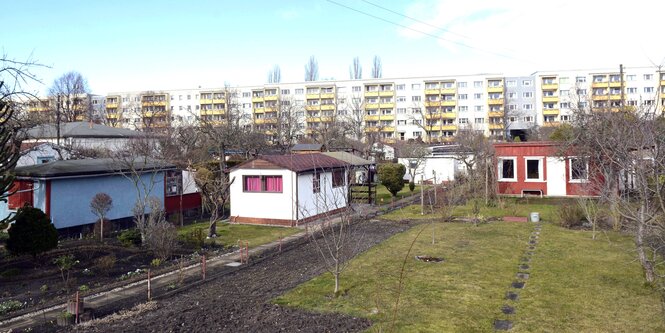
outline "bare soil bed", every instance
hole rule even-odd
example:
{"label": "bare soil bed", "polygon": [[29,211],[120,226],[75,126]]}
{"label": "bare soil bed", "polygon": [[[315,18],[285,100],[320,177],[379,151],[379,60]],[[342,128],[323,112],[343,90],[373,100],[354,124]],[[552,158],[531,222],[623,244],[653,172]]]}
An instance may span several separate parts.
{"label": "bare soil bed", "polygon": [[[301,242],[288,247],[278,254],[266,254],[264,258],[254,258],[250,266],[232,272],[166,298],[157,300],[157,309],[119,321],[85,328],[57,328],[53,326],[36,327],[33,331],[88,332],[285,332],[354,332],[366,330],[371,324],[370,320],[331,313],[313,313],[302,310],[283,307],[271,303],[271,299],[324,272],[320,256],[312,243]],[[409,223],[388,221],[363,222],[356,237],[362,237],[362,252],[397,233],[412,227]],[[121,307],[116,305],[114,309],[95,309],[95,313],[117,311]],[[128,308],[144,300],[135,300],[130,303],[123,304],[121,308]]]}

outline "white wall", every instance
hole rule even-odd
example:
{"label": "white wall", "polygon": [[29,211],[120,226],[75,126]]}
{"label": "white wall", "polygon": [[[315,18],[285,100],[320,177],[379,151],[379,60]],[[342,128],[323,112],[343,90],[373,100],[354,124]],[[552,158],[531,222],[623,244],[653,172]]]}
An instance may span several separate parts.
{"label": "white wall", "polygon": [[[47,144],[43,144],[33,148],[33,149],[21,156],[17,162],[16,167],[28,166],[38,164],[40,158],[52,158],[53,161],[62,159],[58,153],[51,145]],[[64,160],[69,159],[69,154],[66,150],[62,150],[62,156]]]}
{"label": "white wall", "polygon": [[[423,174],[425,180],[433,180],[435,174],[436,176],[436,182],[439,183],[447,181],[451,181],[455,179],[455,173],[460,172],[467,172],[464,164],[457,160],[452,156],[438,156],[436,157],[427,157],[417,172],[416,175],[415,183],[420,183],[421,176],[419,175]],[[399,158],[397,162],[406,166],[407,170],[405,175],[405,179],[410,181],[408,158]]]}
{"label": "white wall", "polygon": [[[348,184],[337,187],[332,187],[332,172],[320,173],[320,193],[313,193],[313,173],[307,173],[298,175],[298,210],[300,219],[315,215],[320,214],[347,206]],[[345,182],[347,177],[344,175]]]}
{"label": "white wall", "polygon": [[[287,219],[291,220],[295,219],[295,188],[293,172],[282,169],[235,169],[230,174],[231,179],[235,179],[230,188],[231,208],[231,216],[237,216],[259,218],[282,219]],[[259,193],[253,192],[243,192],[243,176],[253,176],[281,175],[283,183],[283,191],[280,193],[275,193],[263,192]]]}

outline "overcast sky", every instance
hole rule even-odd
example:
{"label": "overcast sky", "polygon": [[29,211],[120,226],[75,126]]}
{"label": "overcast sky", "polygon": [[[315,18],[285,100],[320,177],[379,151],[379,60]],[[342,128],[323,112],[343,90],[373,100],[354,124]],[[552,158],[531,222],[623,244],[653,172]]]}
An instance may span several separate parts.
{"label": "overcast sky", "polygon": [[228,1],[58,1],[2,0],[0,46],[9,59],[23,60],[30,57],[52,68],[35,70],[45,84],[33,87],[42,95],[56,77],[70,70],[78,71],[86,77],[94,93],[105,94],[112,91],[209,87],[261,84],[266,82],[268,71],[276,64],[281,67],[282,82],[299,82],[304,80],[304,65],[312,54],[318,59],[320,78],[348,79],[351,60],[358,55],[363,66],[363,77],[369,77],[372,59],[377,54],[383,61],[383,77],[423,76],[486,73],[503,73],[507,75],[528,75],[537,70],[616,68],[621,64],[628,66],[659,66],[665,61],[665,45],[662,41],[662,15],[665,11],[665,1],[566,1],[477,0],[367,1],[336,0]]}

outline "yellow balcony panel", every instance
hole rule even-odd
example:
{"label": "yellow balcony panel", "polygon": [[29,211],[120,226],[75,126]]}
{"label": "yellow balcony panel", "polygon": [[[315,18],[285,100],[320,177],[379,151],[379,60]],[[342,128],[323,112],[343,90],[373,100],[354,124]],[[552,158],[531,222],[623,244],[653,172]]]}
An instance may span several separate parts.
{"label": "yellow balcony panel", "polygon": [[379,92],[379,96],[394,96],[395,92],[394,90],[389,90],[391,91],[381,91]]}
{"label": "yellow balcony panel", "polygon": [[543,127],[555,127],[560,125],[560,122],[556,121],[552,121],[554,122],[545,122],[543,123]]}
{"label": "yellow balcony panel", "polygon": [[380,128],[378,127],[366,127],[365,130],[365,132],[378,132]]}
{"label": "yellow balcony panel", "polygon": [[377,103],[369,103],[365,104],[365,106],[366,111],[367,110],[372,109],[377,109],[379,108],[379,104]]}
{"label": "yellow balcony panel", "polygon": [[453,112],[443,112],[445,113],[441,113],[441,118],[446,119],[453,119],[457,118],[457,113]]}
{"label": "yellow balcony panel", "polygon": [[387,114],[385,115],[380,115],[380,120],[393,120],[395,119],[395,115],[393,114]]}
{"label": "yellow balcony panel", "polygon": [[550,84],[543,84],[542,86],[542,90],[558,90],[558,84],[556,83],[552,83]]}
{"label": "yellow balcony panel", "polygon": [[213,104],[213,100],[211,99],[200,99],[199,105],[200,104]]}
{"label": "yellow balcony panel", "polygon": [[597,101],[608,100],[610,95],[606,94],[604,95],[594,95],[592,96],[592,100]]}
{"label": "yellow balcony panel", "polygon": [[311,100],[316,100],[320,99],[320,94],[318,93],[314,93],[316,94],[306,94],[306,99]]}
{"label": "yellow balcony panel", "polygon": [[559,97],[557,96],[544,96],[543,98],[543,102],[548,103],[548,102],[552,102],[557,103],[559,101]]}
{"label": "yellow balcony panel", "polygon": [[440,89],[427,89],[424,91],[425,95],[440,95]]}
{"label": "yellow balcony panel", "polygon": [[665,86],[665,80],[660,80],[660,86]]}
{"label": "yellow balcony panel", "polygon": [[602,82],[593,82],[592,84],[592,88],[602,88],[610,86],[608,81],[604,81]]}
{"label": "yellow balcony panel", "polygon": [[504,91],[504,87],[502,86],[499,86],[495,87],[487,87],[487,92],[490,93],[500,93]]}
{"label": "yellow balcony panel", "polygon": [[502,98],[498,98],[500,99],[488,99],[488,104],[491,105],[503,105],[504,103],[504,99]]}
{"label": "yellow balcony panel", "polygon": [[252,102],[262,102],[264,101],[264,97],[252,97]]}
{"label": "yellow balcony panel", "polygon": [[379,92],[377,91],[365,91],[364,94],[365,97],[377,97],[379,96]]}
{"label": "yellow balcony panel", "polygon": [[263,113],[265,112],[265,108],[254,108],[253,111],[255,113]]}
{"label": "yellow balcony panel", "polygon": [[544,109],[543,111],[543,115],[558,115],[559,113],[559,109]]}
{"label": "yellow balcony panel", "polygon": [[335,97],[335,93],[321,93],[320,98],[323,99],[334,99]]}
{"label": "yellow balcony panel", "polygon": [[118,108],[118,103],[107,103],[106,106],[107,109],[112,108]]}
{"label": "yellow balcony panel", "polygon": [[384,138],[386,139],[382,139],[382,142],[389,144],[393,144],[396,143],[396,139],[394,138]]}
{"label": "yellow balcony panel", "polygon": [[454,88],[442,88],[441,91],[442,94],[454,94],[452,95],[456,94],[456,89]]}
{"label": "yellow balcony panel", "polygon": [[268,96],[264,96],[264,100],[267,101],[274,101],[278,100],[278,95],[266,95]]}
{"label": "yellow balcony panel", "polygon": [[611,94],[610,96],[610,100],[616,101],[617,100],[621,100],[621,94]]}
{"label": "yellow balcony panel", "polygon": [[321,105],[306,105],[305,108],[305,110],[310,111],[317,111],[321,109],[320,106]]}
{"label": "yellow balcony panel", "polygon": [[117,114],[108,114],[107,113],[106,118],[111,119],[118,119],[119,117],[119,115]]}
{"label": "yellow balcony panel", "polygon": [[489,118],[498,117],[502,117],[504,116],[504,112],[490,111],[492,112],[488,112],[488,116]]}
{"label": "yellow balcony panel", "polygon": [[443,100],[445,101],[441,101],[441,106],[454,106],[452,107],[456,106],[456,101],[454,100]]}
{"label": "yellow balcony panel", "polygon": [[394,108],[395,106],[395,104],[393,103],[380,103],[379,106],[381,108]]}
{"label": "yellow balcony panel", "polygon": [[265,118],[262,118],[258,119],[254,119],[254,123],[257,125],[260,125],[265,124],[266,120]]}
{"label": "yellow balcony panel", "polygon": [[321,105],[321,110],[335,110],[335,105],[333,104],[325,104]]}
{"label": "yellow balcony panel", "polygon": [[381,132],[395,132],[395,127],[391,126],[383,126],[385,127],[380,127]]}
{"label": "yellow balcony panel", "polygon": [[321,121],[321,117],[307,117],[306,120],[307,123],[320,123]]}
{"label": "yellow balcony panel", "polygon": [[504,124],[502,123],[494,124],[496,123],[490,123],[488,127],[489,127],[490,130],[495,129],[493,130],[500,129],[504,129]]}
{"label": "yellow balcony panel", "polygon": [[364,118],[365,121],[378,121],[379,119],[379,115],[365,115]]}
{"label": "yellow balcony panel", "polygon": [[619,81],[610,81],[609,83],[609,87],[619,87],[623,86],[620,84],[623,82]]}
{"label": "yellow balcony panel", "polygon": [[434,113],[426,113],[425,116],[426,119],[438,119],[442,118],[442,113],[438,112]]}
{"label": "yellow balcony panel", "polygon": [[225,104],[226,102],[226,100],[224,99],[220,99],[216,98],[212,100],[214,104]]}
{"label": "yellow balcony panel", "polygon": [[448,131],[455,131],[457,130],[457,126],[456,125],[448,124],[447,125],[443,125],[441,126],[441,130]]}
{"label": "yellow balcony panel", "polygon": [[439,101],[426,101],[425,104],[426,107],[434,107],[441,106],[441,102]]}

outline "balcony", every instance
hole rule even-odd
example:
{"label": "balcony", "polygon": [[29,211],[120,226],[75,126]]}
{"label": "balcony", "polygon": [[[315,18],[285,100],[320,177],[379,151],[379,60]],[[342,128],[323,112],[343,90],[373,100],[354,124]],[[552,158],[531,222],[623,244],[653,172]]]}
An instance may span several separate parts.
{"label": "balcony", "polygon": [[504,129],[504,124],[502,123],[490,123],[488,126],[489,129],[492,130]]}
{"label": "balcony", "polygon": [[621,94],[611,94],[610,96],[610,100],[614,101],[621,100]]}
{"label": "balcony", "polygon": [[210,109],[206,110],[201,110],[200,113],[202,115],[221,115],[225,114],[225,110],[223,109]]}
{"label": "balcony", "polygon": [[378,121],[379,119],[379,115],[365,115],[364,118],[365,121]]}
{"label": "balcony", "polygon": [[456,125],[448,124],[445,124],[441,125],[436,125],[426,126],[425,129],[427,131],[455,131],[457,130],[457,126]]}
{"label": "balcony", "polygon": [[609,87],[620,87],[622,86],[622,82],[620,81],[610,81],[609,83]]}
{"label": "balcony", "polygon": [[318,93],[309,93],[307,94],[306,95],[306,99],[310,100],[313,99],[317,100],[320,99],[320,94]]}
{"label": "balcony", "polygon": [[278,99],[278,95],[274,94],[276,95],[270,95],[264,96],[264,100],[267,101],[277,101]]}
{"label": "balcony", "polygon": [[384,127],[380,127],[382,133],[383,132],[395,132],[395,127],[391,126],[386,126]]}
{"label": "balcony", "polygon": [[380,108],[378,103],[366,103],[364,106],[365,110],[376,109]]}
{"label": "balcony", "polygon": [[117,102],[115,103],[106,103],[106,108],[109,109],[115,109],[119,107],[117,106],[119,106]]}
{"label": "balcony", "polygon": [[376,91],[365,91],[364,94],[365,97],[377,97],[379,96],[379,92],[378,90]]}
{"label": "balcony", "polygon": [[395,107],[395,104],[391,102],[392,103],[381,103],[379,104],[379,108],[391,108],[391,109]]}
{"label": "balcony", "polygon": [[543,127],[556,127],[560,125],[560,122],[556,121],[551,121],[553,122],[545,122],[543,123]]}
{"label": "balcony", "polygon": [[597,101],[601,101],[610,99],[608,94],[604,94],[602,95],[594,95],[592,96],[592,100]]}
{"label": "balcony", "polygon": [[335,97],[335,93],[321,93],[320,96],[321,99],[334,99]]}
{"label": "balcony", "polygon": [[211,99],[205,99],[201,98],[199,104],[203,105],[201,104],[213,104],[213,100]]}
{"label": "balcony", "polygon": [[111,119],[118,119],[119,117],[120,116],[116,113],[112,113],[114,114],[108,114],[107,113],[106,118]]}
{"label": "balcony", "polygon": [[440,90],[441,89],[425,89],[424,92],[425,95],[439,95],[441,93]]}
{"label": "balcony", "polygon": [[551,83],[547,84],[543,83],[541,88],[545,91],[546,90],[558,90],[558,84],[556,83]]}
{"label": "balcony", "polygon": [[321,117],[307,117],[306,120],[307,123],[320,123],[321,121]]}
{"label": "balcony", "polygon": [[605,88],[609,86],[609,82],[608,81],[596,82],[594,81],[592,84],[592,88]]}
{"label": "balcony", "polygon": [[504,112],[500,111],[492,111],[488,112],[488,117],[492,118],[493,117],[504,117]]}
{"label": "balcony", "polygon": [[381,91],[379,92],[379,96],[394,96],[395,93],[394,90],[390,90],[388,91]]}
{"label": "balcony", "polygon": [[310,111],[316,111],[321,110],[320,106],[322,105],[306,105],[305,108],[305,110]]}
{"label": "balcony", "polygon": [[395,119],[395,115],[393,114],[382,114],[384,115],[379,115],[379,119],[382,120],[393,120]]}
{"label": "balcony", "polygon": [[442,88],[441,90],[441,94],[452,94],[452,95],[456,94],[456,88],[452,87],[454,88]]}
{"label": "balcony", "polygon": [[544,103],[558,103],[559,99],[559,97],[557,96],[543,96],[542,100],[543,100]]}
{"label": "balcony", "polygon": [[441,102],[439,101],[425,101],[425,106],[428,107],[436,107],[441,106]]}
{"label": "balcony", "polygon": [[448,106],[452,107],[456,106],[456,102],[453,98],[453,100],[444,100],[440,102],[441,106]]}
{"label": "balcony", "polygon": [[543,109],[542,113],[544,114],[542,115],[559,115],[559,109]]}
{"label": "balcony", "polygon": [[490,93],[502,93],[504,90],[504,86],[502,85],[500,86],[494,86],[492,87],[488,86],[487,88],[487,92]]}
{"label": "balcony", "polygon": [[253,108],[253,112],[256,113],[263,113],[267,110],[265,108],[261,107],[257,108]]}
{"label": "balcony", "polygon": [[333,104],[324,104],[320,105],[321,108],[319,109],[324,110],[335,110],[335,105]]}
{"label": "balcony", "polygon": [[488,99],[488,105],[503,105],[504,103],[504,99],[502,98],[498,98],[500,99]]}
{"label": "balcony", "polygon": [[142,101],[142,106],[166,106],[168,105],[167,101]]}

